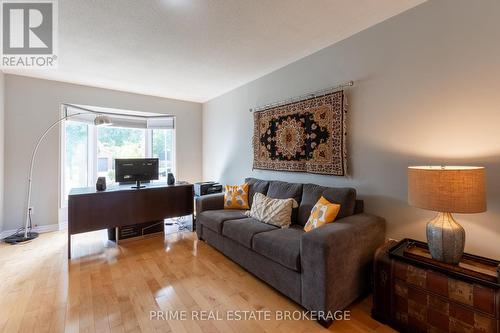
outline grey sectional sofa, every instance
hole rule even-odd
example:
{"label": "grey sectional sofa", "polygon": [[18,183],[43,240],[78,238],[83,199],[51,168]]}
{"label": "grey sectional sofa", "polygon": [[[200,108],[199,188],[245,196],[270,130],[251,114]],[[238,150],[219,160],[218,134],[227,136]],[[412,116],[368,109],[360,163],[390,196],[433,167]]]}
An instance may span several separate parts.
{"label": "grey sectional sofa", "polygon": [[[370,287],[371,264],[375,250],[385,241],[385,222],[383,218],[363,213],[363,202],[356,199],[356,191],[351,188],[329,188],[312,184],[299,184],[248,178],[244,181],[250,184],[249,191],[250,206],[254,193],[259,192],[273,198],[294,198],[300,205],[292,214],[292,225],[285,230],[256,220],[245,215],[243,210],[223,210],[223,194],[203,196],[196,199],[196,209],[197,213],[196,230],[198,237],[214,247],[253,274],[264,281],[308,310],[315,311],[324,319],[328,319],[328,315],[322,316],[321,313],[333,312],[344,309],[357,298],[366,293]],[[333,202],[341,203],[341,209],[335,222],[306,233],[303,229],[312,208],[321,195]],[[330,325],[330,320],[319,320],[324,326]]]}

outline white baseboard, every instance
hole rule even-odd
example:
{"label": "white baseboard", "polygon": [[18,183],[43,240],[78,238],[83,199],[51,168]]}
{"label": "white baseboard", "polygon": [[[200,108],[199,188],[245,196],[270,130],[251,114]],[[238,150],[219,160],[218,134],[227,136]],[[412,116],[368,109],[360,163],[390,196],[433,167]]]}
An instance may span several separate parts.
{"label": "white baseboard", "polygon": [[[37,226],[33,228],[33,231],[40,233],[52,232],[53,231],[63,230],[59,224],[50,224],[52,225],[47,225]],[[5,230],[0,233],[0,239],[2,239],[15,233],[17,229],[12,229],[14,230]]]}

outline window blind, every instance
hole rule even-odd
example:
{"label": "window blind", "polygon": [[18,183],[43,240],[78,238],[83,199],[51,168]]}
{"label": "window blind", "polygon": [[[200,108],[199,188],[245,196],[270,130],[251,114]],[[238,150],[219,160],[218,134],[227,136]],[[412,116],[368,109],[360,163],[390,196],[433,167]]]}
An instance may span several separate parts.
{"label": "window blind", "polygon": [[[134,116],[119,114],[102,113],[112,119],[112,126],[117,127],[132,128],[155,129],[174,129],[175,121],[175,116]],[[93,113],[87,112],[75,107],[68,106],[65,108],[66,116],[70,117],[68,120],[86,123],[89,124],[94,124],[94,119],[98,113]]]}
{"label": "window blind", "polygon": [[171,116],[169,117],[152,117],[147,119],[147,128],[152,129],[173,129],[174,127],[175,122],[175,118]]}

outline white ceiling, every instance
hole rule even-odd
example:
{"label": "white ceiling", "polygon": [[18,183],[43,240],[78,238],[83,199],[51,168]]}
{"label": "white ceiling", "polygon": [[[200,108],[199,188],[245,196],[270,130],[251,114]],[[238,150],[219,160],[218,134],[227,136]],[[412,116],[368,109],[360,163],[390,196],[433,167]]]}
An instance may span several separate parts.
{"label": "white ceiling", "polygon": [[9,70],[4,72],[157,96],[200,102],[204,102],[343,39],[425,1],[423,0],[140,0],[59,0],[59,65],[57,69],[41,71],[25,71]]}

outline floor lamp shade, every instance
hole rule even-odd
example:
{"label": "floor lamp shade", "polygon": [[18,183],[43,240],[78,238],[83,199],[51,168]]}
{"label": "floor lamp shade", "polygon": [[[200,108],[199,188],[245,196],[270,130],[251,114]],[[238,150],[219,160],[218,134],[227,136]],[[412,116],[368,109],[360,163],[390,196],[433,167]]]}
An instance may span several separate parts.
{"label": "floor lamp shade", "polygon": [[426,166],[422,167],[408,167],[408,201],[410,205],[421,208],[438,212],[461,213],[478,213],[486,211],[485,169],[482,167],[457,167]]}
{"label": "floor lamp shade", "polygon": [[429,250],[433,258],[440,261],[453,264],[458,264],[463,254],[465,243],[465,229],[453,219],[452,213],[478,213],[486,211],[485,169],[481,167],[435,166],[426,166],[422,167],[408,167],[408,201],[410,205],[421,208],[438,212],[437,216],[426,224],[426,233]]}

